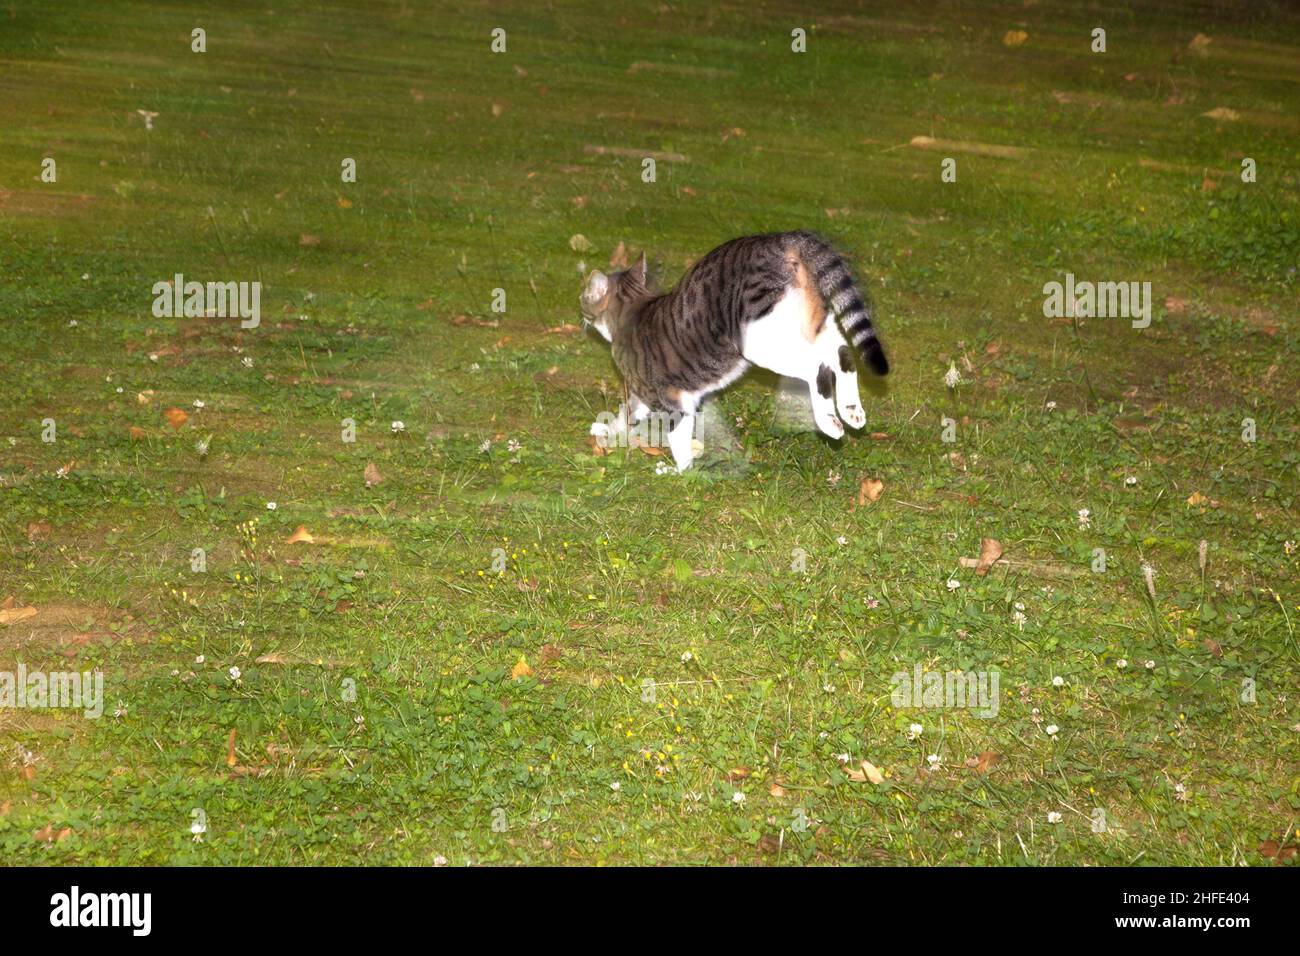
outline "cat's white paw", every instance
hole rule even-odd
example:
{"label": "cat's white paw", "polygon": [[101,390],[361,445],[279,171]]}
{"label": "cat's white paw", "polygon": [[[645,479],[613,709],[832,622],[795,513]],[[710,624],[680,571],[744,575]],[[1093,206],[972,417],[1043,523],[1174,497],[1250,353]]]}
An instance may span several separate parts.
{"label": "cat's white paw", "polygon": [[840,406],[840,412],[844,423],[855,430],[863,428],[866,423],[866,417],[864,409],[859,405]]}
{"label": "cat's white paw", "polygon": [[844,426],[838,417],[832,412],[815,413],[815,422],[819,430],[833,439],[841,439],[845,433]]}

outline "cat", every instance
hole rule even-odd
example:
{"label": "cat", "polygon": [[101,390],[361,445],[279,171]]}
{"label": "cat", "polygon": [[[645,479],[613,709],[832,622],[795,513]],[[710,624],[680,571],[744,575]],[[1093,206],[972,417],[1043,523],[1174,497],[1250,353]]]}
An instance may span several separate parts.
{"label": "cat", "polygon": [[668,413],[676,419],[667,440],[679,473],[692,465],[694,420],[704,397],[731,384],[753,365],[808,382],[816,428],[835,440],[844,436],[844,425],[860,430],[867,421],[858,391],[855,348],[875,374],[886,375],[890,366],[874,328],[871,305],[858,288],[842,257],[824,240],[811,232],[797,231],[740,237],[717,247],[693,265],[671,293],[654,294],[647,286],[645,253],[631,268],[608,275],[596,270],[588,278],[580,298],[581,317],[611,344],[614,361],[627,384],[633,424],[653,413]]}

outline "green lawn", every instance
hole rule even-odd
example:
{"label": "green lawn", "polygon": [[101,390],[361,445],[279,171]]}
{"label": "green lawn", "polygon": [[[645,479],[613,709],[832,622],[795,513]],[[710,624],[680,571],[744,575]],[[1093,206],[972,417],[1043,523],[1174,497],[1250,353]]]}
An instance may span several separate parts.
{"label": "green lawn", "polygon": [[[16,1],[0,9],[0,531],[0,671],[103,671],[104,713],[0,707],[0,860],[14,863],[1253,864],[1293,859],[1300,805],[1299,519],[1300,15],[1264,4],[985,3],[846,4],[813,20],[795,4],[466,4],[222,3],[213,14],[174,4]],[[894,372],[870,391],[867,432],[837,443],[777,421],[774,379],[754,373],[719,397],[699,468],[679,477],[642,450],[595,454],[588,426],[622,397],[605,344],[575,328],[583,271],[644,248],[665,287],[714,245],[744,232],[816,228],[846,251],[873,296]],[[190,280],[262,282],[261,323],[153,316],[153,285],[180,273]],[[1044,284],[1078,280],[1151,282],[1153,320],[1045,318]],[[891,676],[916,669],[997,675],[997,714],[892,703]],[[984,576],[963,565],[986,537],[1006,553]],[[878,500],[857,504],[863,479],[884,482]],[[191,52],[192,28],[206,29],[207,52]]]}

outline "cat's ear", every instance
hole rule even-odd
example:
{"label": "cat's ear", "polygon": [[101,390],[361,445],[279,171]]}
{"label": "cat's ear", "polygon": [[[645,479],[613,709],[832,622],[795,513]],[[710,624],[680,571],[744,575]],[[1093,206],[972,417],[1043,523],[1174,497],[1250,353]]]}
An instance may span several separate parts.
{"label": "cat's ear", "polygon": [[609,285],[608,277],[597,269],[591,275],[584,290],[583,296],[588,302],[595,303],[604,298],[608,291]]}
{"label": "cat's ear", "polygon": [[640,284],[644,286],[646,282],[647,274],[647,261],[645,252],[643,250],[636,262],[629,270],[630,275]]}

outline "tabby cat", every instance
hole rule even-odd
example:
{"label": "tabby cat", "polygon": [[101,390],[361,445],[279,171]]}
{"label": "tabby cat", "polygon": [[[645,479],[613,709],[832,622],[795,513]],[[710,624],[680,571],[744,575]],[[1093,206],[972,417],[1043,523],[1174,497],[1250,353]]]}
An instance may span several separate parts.
{"label": "tabby cat", "polygon": [[611,344],[614,361],[627,383],[634,422],[653,412],[681,415],[669,433],[668,442],[679,472],[691,465],[694,418],[704,397],[727,386],[753,365],[808,382],[817,429],[836,440],[844,435],[844,423],[857,430],[867,423],[858,390],[854,348],[877,375],[887,374],[889,365],[872,323],[872,311],[840,255],[826,241],[807,231],[739,237],[718,247],[694,264],[672,292],[656,295],[647,288],[645,253],[632,268],[608,275],[596,270],[588,279],[580,300],[583,318]]}

